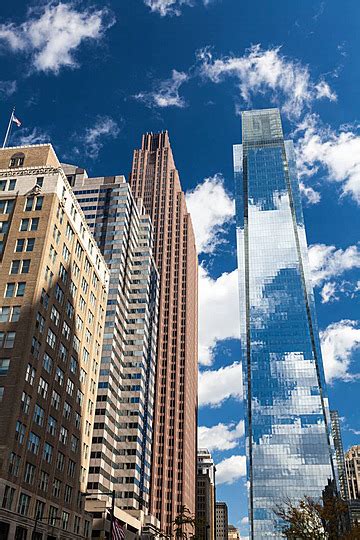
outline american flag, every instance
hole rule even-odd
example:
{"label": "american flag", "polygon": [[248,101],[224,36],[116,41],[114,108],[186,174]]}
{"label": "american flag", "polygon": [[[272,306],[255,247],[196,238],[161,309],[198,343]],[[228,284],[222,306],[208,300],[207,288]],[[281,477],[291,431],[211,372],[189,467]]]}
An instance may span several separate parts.
{"label": "american flag", "polygon": [[112,525],[112,540],[124,540],[125,538],[125,529],[124,527],[118,519],[114,516],[113,518]]}
{"label": "american flag", "polygon": [[21,122],[13,113],[12,116],[12,121],[19,127],[20,127],[22,123]]}

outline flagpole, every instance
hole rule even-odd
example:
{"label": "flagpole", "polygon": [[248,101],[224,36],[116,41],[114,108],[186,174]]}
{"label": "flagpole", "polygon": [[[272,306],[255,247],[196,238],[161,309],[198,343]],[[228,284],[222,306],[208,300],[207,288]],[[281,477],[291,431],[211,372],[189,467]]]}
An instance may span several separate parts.
{"label": "flagpole", "polygon": [[3,148],[5,148],[8,140],[9,135],[11,128],[13,118],[15,110],[15,107],[14,107],[11,114],[9,122],[5,136],[4,141],[2,147]]}

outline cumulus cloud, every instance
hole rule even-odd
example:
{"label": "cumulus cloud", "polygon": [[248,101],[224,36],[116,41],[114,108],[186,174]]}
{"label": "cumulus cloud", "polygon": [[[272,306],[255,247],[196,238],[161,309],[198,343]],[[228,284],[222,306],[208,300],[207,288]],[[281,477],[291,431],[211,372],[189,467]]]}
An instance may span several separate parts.
{"label": "cumulus cloud", "polygon": [[260,43],[246,50],[244,56],[226,56],[215,59],[210,48],[201,49],[197,54],[199,63],[200,74],[205,78],[215,83],[219,83],[227,77],[232,77],[237,81],[242,99],[250,106],[252,97],[256,94],[270,93],[272,102],[281,106],[283,113],[291,118],[298,119],[304,111],[309,108],[315,100],[327,98],[332,101],[336,100],[336,96],[326,81],[321,79],[315,83],[311,78],[309,68],[294,60],[289,59],[281,53],[281,47],[275,47],[267,49],[262,49]]}
{"label": "cumulus cloud", "polygon": [[316,286],[322,285],[326,281],[338,277],[345,272],[356,268],[360,268],[360,250],[358,245],[352,245],[345,249],[337,249],[334,245],[318,244],[314,244],[309,247],[309,260],[313,284]]}
{"label": "cumulus cloud", "polygon": [[312,205],[317,204],[321,201],[321,196],[319,192],[315,191],[312,187],[308,186],[305,185],[304,182],[300,182],[299,185],[300,191],[303,197],[303,198],[308,205]]}
{"label": "cumulus cloud", "polygon": [[107,8],[97,9],[90,8],[79,10],[75,2],[62,3],[49,2],[37,9],[29,10],[28,19],[19,25],[11,23],[0,24],[0,42],[13,52],[20,52],[30,57],[35,71],[51,72],[57,74],[62,67],[76,67],[78,63],[74,57],[74,53],[84,41],[101,39],[104,33],[115,21]]}
{"label": "cumulus cloud", "polygon": [[14,94],[17,88],[17,84],[16,81],[0,81],[0,97],[8,97]]}
{"label": "cumulus cloud", "polygon": [[207,178],[192,191],[188,191],[186,195],[187,207],[191,215],[195,233],[197,248],[199,253],[212,253],[219,244],[223,242],[221,236],[224,231],[224,225],[230,222],[235,212],[234,202],[224,188],[224,180],[221,174],[217,173],[212,177]]}
{"label": "cumulus cloud", "polygon": [[199,372],[199,406],[219,406],[226,400],[230,398],[241,400],[243,395],[242,380],[242,370],[241,365],[238,361],[230,365],[222,367],[217,370],[207,370]]}
{"label": "cumulus cloud", "polygon": [[104,139],[113,139],[117,137],[120,131],[120,126],[115,120],[108,116],[98,116],[93,126],[86,129],[84,134],[82,140],[86,154],[92,159],[96,159],[100,151],[104,145]]}
{"label": "cumulus cloud", "polygon": [[321,346],[324,364],[325,375],[328,382],[332,382],[336,379],[351,380],[358,377],[350,372],[353,354],[360,349],[360,329],[358,321],[350,320],[342,320],[338,322],[330,324],[324,331],[320,332]]}
{"label": "cumulus cloud", "polygon": [[298,166],[303,176],[316,174],[321,167],[327,171],[327,180],[338,183],[343,195],[349,195],[360,205],[360,135],[358,126],[344,125],[338,132],[327,126],[323,126],[317,115],[307,115],[299,125],[296,133],[299,137],[296,146]]}
{"label": "cumulus cloud", "polygon": [[239,443],[240,438],[244,436],[244,422],[242,419],[237,425],[233,423],[227,424],[220,423],[211,427],[201,426],[198,429],[198,447],[206,448],[210,451],[217,450],[227,450],[235,448]]}
{"label": "cumulus cloud", "polygon": [[232,484],[236,481],[245,476],[246,476],[246,457],[243,455],[234,455],[229,458],[225,459],[216,465],[216,482],[218,485],[223,484]]}
{"label": "cumulus cloud", "polygon": [[213,360],[214,347],[218,341],[229,339],[240,339],[240,326],[239,316],[238,275],[237,270],[227,273],[221,274],[218,278],[214,279],[209,275],[204,267],[200,265],[199,270],[199,363],[203,365],[210,365]]}
{"label": "cumulus cloud", "polygon": [[186,107],[186,102],[179,94],[179,90],[182,85],[189,80],[189,75],[183,72],[180,72],[174,69],[170,78],[160,82],[157,82],[154,86],[154,90],[150,92],[141,92],[133,96],[137,100],[143,102],[148,108],[160,108],[173,107],[182,108]]}

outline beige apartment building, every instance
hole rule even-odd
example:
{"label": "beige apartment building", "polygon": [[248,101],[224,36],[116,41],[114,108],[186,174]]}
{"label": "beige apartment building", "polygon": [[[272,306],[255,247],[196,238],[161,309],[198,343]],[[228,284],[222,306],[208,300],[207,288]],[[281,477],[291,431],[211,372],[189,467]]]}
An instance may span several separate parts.
{"label": "beige apartment building", "polygon": [[91,520],[84,510],[101,354],[109,278],[107,266],[87,225],[83,214],[51,145],[43,145],[0,149],[0,537],[6,539],[82,539],[90,536]]}
{"label": "beige apartment building", "polygon": [[228,510],[226,502],[216,502],[216,511],[215,509],[216,517],[216,540],[228,540]]}
{"label": "beige apartment building", "polygon": [[345,460],[346,474],[348,487],[349,499],[352,500],[360,499],[360,445],[357,445],[350,448],[345,454]]}

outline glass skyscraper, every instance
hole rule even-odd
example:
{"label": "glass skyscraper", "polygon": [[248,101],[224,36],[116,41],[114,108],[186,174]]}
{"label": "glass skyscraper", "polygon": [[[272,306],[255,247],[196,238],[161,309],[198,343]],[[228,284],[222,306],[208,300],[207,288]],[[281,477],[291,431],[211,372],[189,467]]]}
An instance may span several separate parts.
{"label": "glass skyscraper", "polygon": [[234,145],[234,163],[236,186],[236,209],[240,302],[241,340],[246,412],[247,457],[249,488],[250,539],[283,538],[273,509],[290,499],[295,503],[306,495],[316,498],[320,497],[328,479],[334,477],[334,471],[328,406],[308,258],[306,237],[292,141],[284,141],[280,115],[277,108],[242,112],[242,145]]}

